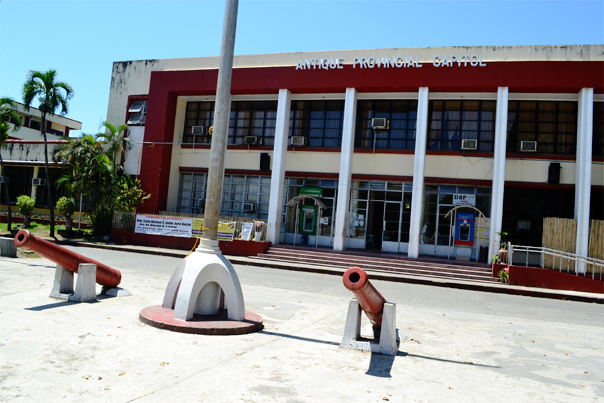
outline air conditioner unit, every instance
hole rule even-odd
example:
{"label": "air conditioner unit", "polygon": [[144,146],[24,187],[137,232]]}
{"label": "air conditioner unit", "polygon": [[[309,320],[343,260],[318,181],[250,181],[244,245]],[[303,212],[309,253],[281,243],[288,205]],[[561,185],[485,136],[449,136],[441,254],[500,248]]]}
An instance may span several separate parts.
{"label": "air conditioner unit", "polygon": [[202,126],[192,126],[192,134],[204,134],[204,127]]}
{"label": "air conditioner unit", "polygon": [[291,139],[291,145],[294,146],[306,146],[307,144],[307,138],[303,136],[292,136]]}
{"label": "air conditioner unit", "polygon": [[537,142],[535,141],[521,141],[520,150],[522,152],[536,152],[537,150]]}
{"label": "air conditioner unit", "polygon": [[243,212],[246,213],[251,213],[255,212],[256,208],[256,205],[252,203],[243,203]]}
{"label": "air conditioner unit", "polygon": [[464,150],[477,150],[477,140],[475,139],[462,139],[461,144],[461,149]]}
{"label": "air conditioner unit", "polygon": [[245,136],[244,139],[244,143],[248,145],[260,145],[262,141],[262,138],[255,136]]}
{"label": "air conditioner unit", "polygon": [[46,184],[46,179],[42,178],[32,178],[32,185],[35,186],[45,186]]}
{"label": "air conditioner unit", "polygon": [[372,121],[372,128],[375,130],[387,130],[389,127],[389,123],[387,119],[383,118],[373,118]]}
{"label": "air conditioner unit", "polygon": [[0,176],[0,183],[9,183],[9,177],[4,176]]}

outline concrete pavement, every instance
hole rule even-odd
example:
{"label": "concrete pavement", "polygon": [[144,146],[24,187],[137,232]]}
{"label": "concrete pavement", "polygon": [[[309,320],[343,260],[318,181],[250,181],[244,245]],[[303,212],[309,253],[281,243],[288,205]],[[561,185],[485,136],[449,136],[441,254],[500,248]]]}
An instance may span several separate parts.
{"label": "concrete pavement", "polygon": [[[488,292],[506,294],[586,302],[604,304],[604,294],[519,286],[497,283],[488,283],[473,281],[417,276],[413,276],[392,272],[367,270],[373,279],[410,283]],[[339,275],[343,274],[345,269],[328,265],[313,265],[301,263],[281,262],[270,260],[237,256],[226,256],[231,263],[276,268],[280,269]],[[161,256],[184,258],[190,251],[155,247],[132,245],[100,244],[81,242],[64,242],[68,245],[82,246],[126,252],[140,253]]]}
{"label": "concrete pavement", "polygon": [[337,293],[321,293],[264,286],[242,282],[246,308],[263,316],[265,328],[262,332],[239,336],[205,336],[174,333],[143,325],[138,319],[139,311],[148,306],[160,304],[171,270],[155,271],[151,273],[120,267],[123,277],[122,285],[135,295],[123,298],[105,298],[96,303],[77,304],[48,298],[55,266],[45,259],[0,259],[0,402],[67,402],[84,400],[94,402],[331,402],[482,401],[505,402],[509,401],[590,402],[604,399],[604,349],[602,325],[567,324],[539,317],[519,318],[506,311],[488,315],[410,305],[397,300],[397,324],[408,336],[397,357],[390,357],[340,348],[349,298]]}

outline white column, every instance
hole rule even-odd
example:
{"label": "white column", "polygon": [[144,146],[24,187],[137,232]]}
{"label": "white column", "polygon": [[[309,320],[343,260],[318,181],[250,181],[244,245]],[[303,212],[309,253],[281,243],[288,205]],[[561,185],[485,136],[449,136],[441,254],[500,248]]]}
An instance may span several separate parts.
{"label": "white column", "polygon": [[427,138],[429,95],[429,91],[428,87],[420,87],[418,95],[418,106],[416,130],[413,182],[409,236],[408,257],[415,258],[419,257],[420,236],[422,221],[422,213],[424,194],[424,173]]}
{"label": "white column", "polygon": [[489,250],[488,254],[489,258],[497,252],[500,240],[500,235],[502,224],[504,194],[505,174],[506,143],[507,133],[508,107],[508,87],[499,87],[497,94],[495,129],[494,154],[491,203],[490,224]]}
{"label": "white column", "polygon": [[346,92],[344,113],[342,142],[338,192],[337,198],[335,234],[334,235],[334,250],[341,251],[345,249],[346,245],[350,196],[351,182],[352,161],[354,149],[354,142],[356,115],[357,99],[357,91],[353,88],[347,88]]}
{"label": "white column", "polygon": [[[30,198],[35,199],[37,195],[37,186],[34,186],[32,181],[31,190]],[[39,167],[37,166],[35,166],[33,170],[32,180],[34,178],[38,178],[39,171]]]}
{"label": "white column", "polygon": [[286,89],[280,89],[279,93],[276,122],[274,145],[272,163],[271,185],[267,227],[266,240],[274,244],[278,244],[280,240],[280,234],[283,205],[283,193],[289,129],[291,102],[291,93]]}
{"label": "white column", "polygon": [[[584,88],[579,92],[578,103],[577,149],[576,158],[575,203],[575,218],[577,222],[576,255],[588,256],[590,203],[591,181],[592,149],[593,125],[593,88]],[[586,273],[586,264],[578,264],[578,272],[582,273]]]}

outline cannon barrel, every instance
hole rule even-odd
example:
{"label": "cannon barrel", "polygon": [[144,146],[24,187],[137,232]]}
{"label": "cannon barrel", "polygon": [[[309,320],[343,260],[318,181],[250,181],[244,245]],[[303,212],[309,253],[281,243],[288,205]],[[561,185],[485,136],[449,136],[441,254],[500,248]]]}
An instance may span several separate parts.
{"label": "cannon barrel", "polygon": [[28,249],[60,265],[70,271],[77,273],[79,264],[82,263],[88,263],[95,264],[97,268],[96,281],[98,284],[110,287],[117,287],[121,281],[121,275],[120,271],[103,264],[40,238],[30,233],[26,230],[20,230],[17,234],[14,240],[16,246]]}
{"label": "cannon barrel", "polygon": [[383,308],[386,301],[382,295],[377,291],[373,285],[369,282],[367,274],[364,270],[358,267],[351,267],[343,274],[343,282],[345,287],[352,292],[359,303],[359,305],[369,319],[374,327],[380,327],[382,323]]}

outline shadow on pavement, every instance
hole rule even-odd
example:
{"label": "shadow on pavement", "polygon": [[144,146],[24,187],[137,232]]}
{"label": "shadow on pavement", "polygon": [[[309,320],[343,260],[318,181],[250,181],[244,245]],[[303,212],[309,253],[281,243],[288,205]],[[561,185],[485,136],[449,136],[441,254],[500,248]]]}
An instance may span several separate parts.
{"label": "shadow on pavement", "polygon": [[471,365],[480,367],[491,368],[500,368],[502,367],[481,364],[477,364],[469,361],[460,361],[450,360],[438,358],[419,355],[406,353],[401,351],[399,351],[397,355],[398,356],[405,356],[424,359],[432,360],[456,364],[467,365]]}
{"label": "shadow on pavement", "polygon": [[258,333],[269,335],[273,335],[281,337],[294,339],[304,341],[317,343],[333,345],[338,346],[340,345],[340,343],[321,340],[303,337],[280,333],[275,332],[261,331]]}
{"label": "shadow on pavement", "polygon": [[395,356],[392,356],[374,353],[372,351],[371,355],[369,367],[366,373],[368,375],[385,378],[390,378],[391,376],[390,372],[395,358]]}

